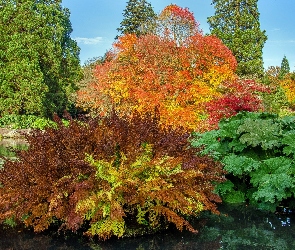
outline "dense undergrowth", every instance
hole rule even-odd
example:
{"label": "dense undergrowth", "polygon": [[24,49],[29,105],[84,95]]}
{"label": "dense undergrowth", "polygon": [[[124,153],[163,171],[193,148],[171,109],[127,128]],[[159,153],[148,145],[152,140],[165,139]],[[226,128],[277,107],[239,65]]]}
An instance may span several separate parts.
{"label": "dense undergrowth", "polygon": [[[5,115],[0,118],[0,127],[2,128],[15,129],[40,129],[42,130],[46,128],[51,127],[57,128],[57,124],[51,119],[43,117],[41,117],[33,115],[21,115],[11,114],[9,115]],[[67,120],[63,119],[63,123],[68,124]]]}
{"label": "dense undergrowth", "polygon": [[174,224],[180,231],[184,228],[196,232],[187,220],[188,216],[197,216],[202,210],[209,210],[217,214],[216,202],[222,201],[214,192],[215,183],[223,181],[223,171],[220,164],[206,156],[197,156],[198,149],[190,148],[188,140],[190,134],[184,133],[182,129],[160,128],[159,123],[159,118],[157,114],[147,114],[142,117],[136,114],[129,119],[119,118],[114,112],[110,117],[99,119],[90,119],[84,122],[72,120],[67,127],[57,118],[58,129],[49,127],[44,131],[36,130],[25,136],[29,144],[29,150],[17,151],[18,161],[6,159],[4,166],[0,173],[0,218],[2,222],[13,222],[34,228],[37,233],[47,229],[52,225],[60,224],[60,230],[83,231],[88,235],[106,239],[113,235],[124,236],[130,229],[155,230]]}
{"label": "dense undergrowth", "polygon": [[244,112],[225,120],[222,120],[219,124],[219,129],[210,131],[202,134],[198,133],[194,133],[191,139],[192,146],[197,147],[203,146],[202,155],[209,155],[222,163],[226,172],[227,181],[218,185],[217,191],[225,202],[234,203],[240,203],[245,202],[264,210],[275,211],[279,205],[294,207],[295,185],[295,116],[291,116],[279,117],[277,114]]}

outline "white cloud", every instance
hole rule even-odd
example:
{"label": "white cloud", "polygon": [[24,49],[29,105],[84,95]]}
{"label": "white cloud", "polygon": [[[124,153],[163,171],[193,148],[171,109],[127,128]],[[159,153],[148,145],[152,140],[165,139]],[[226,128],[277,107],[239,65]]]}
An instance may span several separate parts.
{"label": "white cloud", "polygon": [[98,43],[102,42],[103,37],[102,39],[102,37],[86,38],[81,37],[77,37],[73,39],[79,44],[94,45],[98,44]]}

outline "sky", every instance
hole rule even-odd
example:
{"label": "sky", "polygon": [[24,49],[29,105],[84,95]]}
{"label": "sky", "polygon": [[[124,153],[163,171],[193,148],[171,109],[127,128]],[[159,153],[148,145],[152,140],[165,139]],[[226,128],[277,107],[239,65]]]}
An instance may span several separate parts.
{"label": "sky", "polygon": [[[80,54],[80,60],[82,65],[88,60],[95,57],[102,56],[111,49],[116,36],[120,34],[117,31],[123,18],[123,12],[126,7],[128,0],[117,0],[113,1],[107,0],[63,0],[62,5],[70,10],[71,14],[70,18],[73,30],[71,37],[76,40],[81,49]],[[266,30],[266,34],[268,37],[263,49],[263,58],[265,70],[271,66],[280,66],[284,55],[288,59],[291,71],[295,71],[295,0],[258,0],[258,9],[260,13],[260,25],[262,30]],[[171,0],[148,0],[157,15],[169,4],[175,4],[181,7],[187,7],[190,11],[194,13],[195,19],[200,23],[200,27],[205,34],[210,33],[207,21],[207,17],[214,15],[214,8],[211,4],[211,0],[174,0],[172,3]]]}

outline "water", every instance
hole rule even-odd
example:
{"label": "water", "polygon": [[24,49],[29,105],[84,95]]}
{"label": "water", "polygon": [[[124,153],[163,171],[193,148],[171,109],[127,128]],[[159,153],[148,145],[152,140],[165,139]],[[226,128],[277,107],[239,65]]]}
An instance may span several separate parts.
{"label": "water", "polygon": [[[151,235],[139,237],[118,239],[114,238],[101,242],[95,239],[91,240],[71,233],[61,234],[57,234],[55,231],[38,234],[26,229],[14,228],[0,228],[0,250],[7,250],[90,250],[177,250],[193,250],[197,249],[212,250],[219,249],[242,250],[257,249],[261,250],[266,249],[278,250],[291,249],[295,249],[295,214],[287,208],[282,208],[280,212],[276,213],[267,213],[245,206],[247,205],[231,206],[220,205],[218,209],[222,212],[219,216],[208,213],[203,213],[201,217],[191,222],[195,228],[199,229],[199,234],[193,234],[185,231],[180,232],[173,228],[167,231]],[[0,144],[0,153],[7,153],[10,157],[11,152],[7,152],[7,144],[2,149]],[[19,146],[18,143],[10,146]]]}
{"label": "water", "polygon": [[240,206],[220,206],[221,216],[205,214],[193,223],[197,227],[203,226],[197,235],[186,232],[180,232],[173,229],[153,235],[133,238],[127,238],[119,239],[113,238],[104,242],[100,242],[96,240],[89,240],[74,234],[60,235],[50,232],[39,234],[34,234],[33,232],[14,229],[1,230],[0,247],[1,250],[27,250],[40,249],[53,250],[57,249],[70,250],[86,250],[90,249],[95,250],[161,250],[183,250],[206,249],[210,250],[221,249],[235,249],[239,250],[260,249],[275,249],[279,250],[288,249],[295,249],[295,245],[294,241],[295,235],[295,218],[294,214],[275,214],[262,212],[242,205]]}

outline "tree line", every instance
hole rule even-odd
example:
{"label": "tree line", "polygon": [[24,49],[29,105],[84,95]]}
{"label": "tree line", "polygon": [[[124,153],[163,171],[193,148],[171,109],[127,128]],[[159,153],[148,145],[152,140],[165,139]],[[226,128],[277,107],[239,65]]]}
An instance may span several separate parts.
{"label": "tree line", "polygon": [[[89,110],[89,106],[85,109],[85,102],[77,97],[77,90],[87,91],[84,87],[89,87],[88,82],[93,82],[96,64],[103,64],[107,60],[112,60],[110,56],[111,49],[107,54],[87,65],[80,67],[79,54],[80,50],[76,42],[70,37],[72,30],[70,19],[70,11],[62,6],[62,1],[43,0],[39,1],[13,1],[1,0],[0,5],[0,24],[1,28],[0,51],[0,80],[1,84],[0,93],[0,117],[11,114],[22,115],[33,115],[50,118],[55,113],[61,115],[65,109],[74,114],[78,110]],[[211,50],[207,45],[211,42],[208,37],[216,36],[231,52],[237,63],[237,67],[231,70],[241,78],[262,79],[272,83],[275,69],[271,69],[265,74],[263,67],[262,49],[267,39],[266,31],[260,29],[259,13],[257,4],[258,0],[213,0],[211,4],[215,7],[215,14],[208,18],[211,34],[203,35],[203,47],[207,46],[202,53],[199,48],[193,52],[201,55]],[[175,48],[186,47],[188,43],[193,43],[191,38],[197,34],[201,35],[199,24],[189,10],[172,4],[168,6],[159,14],[155,13],[151,4],[145,0],[128,0],[126,5],[115,42],[119,46],[121,37],[128,35],[134,35],[136,40],[148,35],[155,35],[175,42]],[[279,78],[280,86],[287,94],[289,102],[293,102],[290,84],[293,83],[293,78],[289,75],[290,69],[287,58],[284,56],[280,70],[275,77]],[[202,74],[202,78],[212,86],[212,80],[208,75],[214,75],[218,79],[218,71],[210,66],[201,64],[199,55],[198,64],[207,75]],[[186,82],[190,79],[195,79],[197,75],[192,75],[182,72],[182,77],[186,77]],[[174,61],[174,65],[184,63],[182,58],[169,58]],[[97,106],[95,99],[103,97],[101,95],[89,101],[92,105],[91,110]],[[213,61],[217,66],[227,61],[221,55],[219,62]],[[194,68],[196,62],[191,62],[190,67]],[[166,75],[172,74],[171,68],[167,67],[171,70]],[[222,74],[225,79],[227,73]],[[192,102],[186,99],[187,104]],[[185,57],[180,52],[179,56]],[[90,66],[91,72],[87,71]],[[220,56],[216,54],[215,59]],[[171,52],[167,51],[167,56]],[[197,60],[191,58],[187,60]]]}

